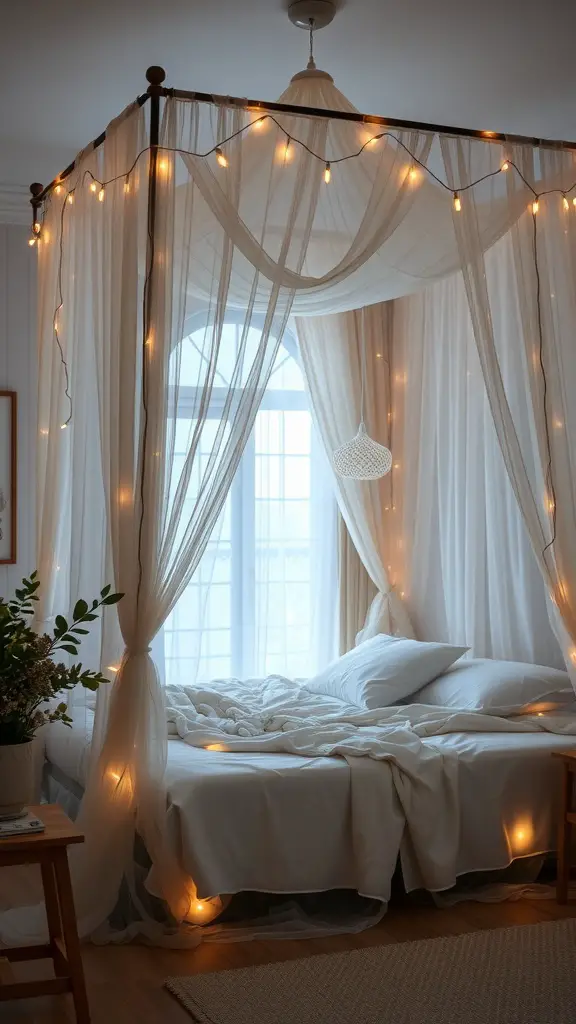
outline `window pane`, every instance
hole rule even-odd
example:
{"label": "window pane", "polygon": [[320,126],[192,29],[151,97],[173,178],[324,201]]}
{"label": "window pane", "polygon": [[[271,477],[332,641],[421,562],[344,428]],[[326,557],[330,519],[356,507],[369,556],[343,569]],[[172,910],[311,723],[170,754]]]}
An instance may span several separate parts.
{"label": "window pane", "polygon": [[285,437],[284,446],[284,450],[286,454],[305,455],[310,456],[311,432],[311,417],[309,411],[292,411],[284,413],[284,433]]}
{"label": "window pane", "polygon": [[[289,676],[310,675],[316,613],[312,596],[317,563],[317,539],[313,544],[312,486],[319,486],[311,473],[312,427],[310,412],[302,406],[303,379],[300,367],[284,346],[280,347],[269,384],[271,407],[259,410],[253,431],[219,521],[193,579],[165,625],[166,678],[168,683],[209,683],[210,679],[235,675],[245,678],[277,672]],[[238,386],[244,384],[261,340],[259,331],[251,327],[244,339],[242,352],[242,329],[231,322],[223,330],[212,409],[202,431],[186,497],[184,521],[193,513],[196,498],[221,426],[221,408],[236,366]],[[186,454],[193,436],[197,386],[202,384],[206,370],[202,362],[207,349],[204,331],[196,331],[184,342],[180,381],[186,391],[177,425],[172,494],[184,469]]]}

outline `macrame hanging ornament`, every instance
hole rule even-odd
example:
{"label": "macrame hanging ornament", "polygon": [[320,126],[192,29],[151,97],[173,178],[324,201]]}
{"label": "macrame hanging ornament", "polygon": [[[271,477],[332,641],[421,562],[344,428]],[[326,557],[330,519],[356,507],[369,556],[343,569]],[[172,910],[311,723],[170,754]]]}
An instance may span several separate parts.
{"label": "macrame hanging ornament", "polygon": [[380,479],[390,472],[392,465],[392,456],[391,451],[371,438],[367,432],[364,421],[364,402],[366,369],[364,319],[364,310],[362,316],[361,359],[361,410],[360,423],[357,433],[350,441],[346,442],[333,453],[332,460],[335,472],[341,477],[359,480],[371,480]]}

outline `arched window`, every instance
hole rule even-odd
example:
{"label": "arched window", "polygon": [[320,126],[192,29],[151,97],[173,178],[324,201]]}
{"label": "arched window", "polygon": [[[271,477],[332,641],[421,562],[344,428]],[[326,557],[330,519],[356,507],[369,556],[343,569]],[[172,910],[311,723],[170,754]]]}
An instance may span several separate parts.
{"label": "arched window", "polygon": [[[154,654],[163,666],[166,684],[189,685],[227,677],[247,678],[277,673],[292,677],[306,677],[315,672],[335,654],[336,583],[336,509],[330,474],[313,427],[294,332],[286,330],[262,402],[222,514],[195,575],[167,621]],[[180,360],[177,443],[183,461],[190,430],[195,388],[206,369],[202,366],[205,323],[196,320],[181,345]],[[211,422],[215,431],[222,417],[222,404],[230,386],[230,376],[241,341],[242,324],[231,316],[224,326],[209,415],[201,440],[209,447]],[[259,329],[252,326],[246,340],[248,366],[252,364],[250,349],[258,343]]]}

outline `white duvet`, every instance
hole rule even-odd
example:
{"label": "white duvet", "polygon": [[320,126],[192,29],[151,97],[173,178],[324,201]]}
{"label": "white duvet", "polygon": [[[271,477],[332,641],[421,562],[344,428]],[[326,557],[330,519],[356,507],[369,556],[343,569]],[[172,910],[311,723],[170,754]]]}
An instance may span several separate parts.
{"label": "white duvet", "polygon": [[454,885],[460,830],[457,757],[450,750],[440,750],[424,739],[449,733],[542,732],[576,735],[575,716],[527,716],[504,719],[483,714],[413,705],[367,711],[331,698],[313,695],[300,684],[277,676],[262,680],[215,682],[210,689],[166,688],[168,730],[192,746],[237,752],[277,752],[305,757],[338,756],[346,758],[351,770],[350,813],[351,840],[358,873],[362,877],[364,894],[387,900],[393,872],[400,849],[405,870],[424,887],[437,891]]}

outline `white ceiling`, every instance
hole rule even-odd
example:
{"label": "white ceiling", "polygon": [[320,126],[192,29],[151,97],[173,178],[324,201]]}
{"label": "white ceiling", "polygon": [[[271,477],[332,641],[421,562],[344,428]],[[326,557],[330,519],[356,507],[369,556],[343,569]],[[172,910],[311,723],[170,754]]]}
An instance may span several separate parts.
{"label": "white ceiling", "polygon": [[[167,85],[274,100],[284,89],[291,75],[306,64],[307,35],[290,25],[284,9],[288,0],[29,0],[24,2],[4,0],[0,14],[0,182],[27,184],[32,180],[48,180],[134,96],[145,89],[146,66],[161,63],[167,70]],[[524,0],[380,0],[344,0],[334,22],[316,37],[317,64],[332,73],[338,86],[358,108],[370,113],[483,129],[576,139],[576,62],[574,58],[574,9],[570,0]]]}

